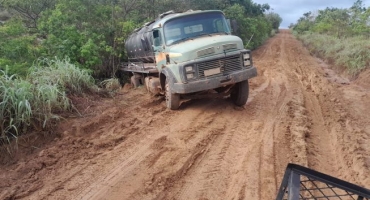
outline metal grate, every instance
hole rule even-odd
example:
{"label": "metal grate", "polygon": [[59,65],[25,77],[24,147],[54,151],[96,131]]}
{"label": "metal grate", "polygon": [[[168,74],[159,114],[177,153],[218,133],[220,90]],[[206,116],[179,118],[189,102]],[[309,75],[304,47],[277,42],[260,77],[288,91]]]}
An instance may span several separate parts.
{"label": "metal grate", "polygon": [[313,170],[297,165],[289,164],[287,168],[276,200],[370,200],[370,190],[361,187],[347,182]]}
{"label": "metal grate", "polygon": [[[224,58],[210,61],[199,63],[197,65],[199,72],[199,78],[201,79],[206,78],[210,78],[229,74],[229,73],[240,70],[242,69],[243,65],[242,59],[240,55],[236,55],[234,56],[226,57]],[[205,76],[204,70],[218,69],[216,68],[220,68],[220,73],[209,76]]]}

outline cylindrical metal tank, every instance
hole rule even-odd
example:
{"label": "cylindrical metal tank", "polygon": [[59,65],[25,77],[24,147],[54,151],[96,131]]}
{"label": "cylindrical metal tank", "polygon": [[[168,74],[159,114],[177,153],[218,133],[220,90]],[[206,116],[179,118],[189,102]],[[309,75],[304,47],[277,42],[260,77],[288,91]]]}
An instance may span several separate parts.
{"label": "cylindrical metal tank", "polygon": [[164,18],[165,17],[175,13],[173,10],[166,12],[159,15],[159,17],[155,20],[151,22],[147,23],[142,27],[141,28],[134,31],[128,38],[125,43],[125,47],[128,57],[129,61],[134,62],[154,63],[155,61],[155,57],[152,46],[153,44],[152,33],[152,29],[156,21],[157,21]]}
{"label": "cylindrical metal tank", "polygon": [[133,32],[128,38],[125,43],[125,47],[128,57],[129,61],[134,62],[138,62],[151,63],[155,62],[154,54],[152,46],[152,29],[154,22],[154,21]]}

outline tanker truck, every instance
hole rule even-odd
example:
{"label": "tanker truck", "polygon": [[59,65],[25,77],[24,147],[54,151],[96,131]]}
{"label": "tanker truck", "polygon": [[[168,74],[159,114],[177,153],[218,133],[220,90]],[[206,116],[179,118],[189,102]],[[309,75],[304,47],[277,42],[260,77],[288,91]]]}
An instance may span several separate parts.
{"label": "tanker truck", "polygon": [[222,12],[217,10],[201,11],[190,11],[192,10],[181,13],[176,13],[172,11],[161,14],[156,20],[146,23],[140,28],[135,30],[128,38],[125,43],[125,47],[128,57],[128,63],[124,64],[121,70],[130,75],[131,83],[136,87],[143,84],[151,94],[158,95],[164,95],[166,104],[169,109],[175,110],[179,108],[181,99],[195,99],[208,97],[223,98],[230,96],[235,105],[240,106],[246,104],[248,98],[249,88],[248,79],[257,76],[257,70],[253,65],[251,51],[244,49],[242,40],[238,37],[231,34],[229,23]]}

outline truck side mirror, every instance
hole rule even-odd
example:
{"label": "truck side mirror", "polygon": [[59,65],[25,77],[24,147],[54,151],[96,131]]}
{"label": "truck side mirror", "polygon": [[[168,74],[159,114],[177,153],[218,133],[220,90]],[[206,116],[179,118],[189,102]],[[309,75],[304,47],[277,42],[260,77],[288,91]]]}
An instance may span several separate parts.
{"label": "truck side mirror", "polygon": [[233,19],[229,22],[231,22],[230,25],[231,23],[231,28],[233,33],[237,33],[238,29],[239,29],[238,25],[237,20]]}
{"label": "truck side mirror", "polygon": [[226,19],[228,27],[230,30],[231,31],[232,31],[231,26],[231,24],[230,19]]}

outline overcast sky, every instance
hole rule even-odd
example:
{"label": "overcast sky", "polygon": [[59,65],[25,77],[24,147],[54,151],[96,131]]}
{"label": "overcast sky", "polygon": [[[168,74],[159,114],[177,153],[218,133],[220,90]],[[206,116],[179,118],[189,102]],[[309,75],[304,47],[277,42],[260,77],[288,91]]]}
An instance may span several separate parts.
{"label": "overcast sky", "polygon": [[[270,11],[277,13],[282,17],[283,21],[280,27],[283,28],[287,28],[290,23],[296,23],[299,18],[305,13],[311,11],[323,10],[327,7],[344,8],[350,8],[356,0],[252,0],[256,3],[261,4],[268,3],[273,10],[270,9]],[[366,7],[370,7],[370,0],[362,0]]]}

